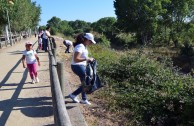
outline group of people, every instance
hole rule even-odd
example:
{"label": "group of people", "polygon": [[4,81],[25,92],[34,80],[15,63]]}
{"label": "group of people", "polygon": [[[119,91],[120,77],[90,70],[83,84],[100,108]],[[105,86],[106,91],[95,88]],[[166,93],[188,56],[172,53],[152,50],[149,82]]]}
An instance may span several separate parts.
{"label": "group of people", "polygon": [[[73,43],[69,40],[64,40],[63,42],[66,47],[67,47],[65,53],[70,53],[70,50],[69,50],[72,45],[74,46],[71,64],[71,69],[79,78],[82,85],[84,83],[86,74],[86,68],[87,62],[90,62],[94,60],[94,58],[92,57],[88,57],[88,50],[87,48],[88,46],[96,43],[94,39],[94,38],[93,34],[89,33],[80,33],[76,38],[74,43]],[[38,56],[35,50],[33,50],[32,44],[31,42],[27,42],[25,45],[26,49],[23,53],[22,59],[23,67],[25,68],[27,67],[29,71],[30,76],[32,80],[32,84],[40,82],[39,81],[37,70],[37,66],[36,62],[38,62],[39,67],[40,65],[40,61]],[[92,104],[88,101],[86,93],[83,89],[83,87],[84,86],[80,85],[77,89],[67,96],[70,98],[71,98],[73,102],[85,104],[91,105],[89,104]],[[44,32],[43,31],[42,29],[41,29],[38,36],[39,46],[39,48],[44,50],[47,51],[47,47],[48,39],[50,36],[50,29],[48,26]],[[77,97],[80,93],[82,97],[81,101],[79,101]]]}
{"label": "group of people", "polygon": [[[36,51],[33,48],[33,43],[31,42],[26,42],[25,44],[25,48],[26,48],[23,52],[22,60],[23,66],[25,69],[27,66],[29,73],[30,77],[32,81],[31,83],[34,84],[34,83],[38,83],[39,81],[37,70],[37,66],[36,62],[38,62],[39,67],[40,65],[40,61]],[[47,27],[45,31],[42,30],[44,29],[40,29],[38,36],[38,48],[45,51],[46,52],[47,52],[48,42],[48,38],[51,37],[50,32],[50,27]]]}
{"label": "group of people", "polygon": [[45,31],[42,29],[39,30],[38,39],[39,48],[40,50],[44,50],[46,53],[48,49],[48,39],[51,38],[50,29],[51,31],[50,27],[46,27],[46,30]]}

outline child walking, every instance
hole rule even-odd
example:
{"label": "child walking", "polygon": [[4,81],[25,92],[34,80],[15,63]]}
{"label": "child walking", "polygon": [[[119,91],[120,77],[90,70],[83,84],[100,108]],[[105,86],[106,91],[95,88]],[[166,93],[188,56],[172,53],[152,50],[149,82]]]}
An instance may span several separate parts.
{"label": "child walking", "polygon": [[29,71],[30,76],[32,80],[32,84],[36,83],[34,82],[38,83],[39,81],[38,75],[37,72],[37,67],[36,62],[37,60],[39,67],[40,65],[40,63],[39,58],[36,52],[36,51],[33,50],[32,46],[32,42],[28,42],[25,44],[26,48],[26,49],[23,53],[22,59],[23,67],[26,68],[26,64]]}
{"label": "child walking", "polygon": [[42,42],[42,38],[38,36],[38,49],[41,50],[43,49]]}
{"label": "child walking", "polygon": [[41,28],[38,35],[38,41],[39,47],[38,45],[39,49],[39,50],[43,50],[43,46],[42,37],[44,32]]}

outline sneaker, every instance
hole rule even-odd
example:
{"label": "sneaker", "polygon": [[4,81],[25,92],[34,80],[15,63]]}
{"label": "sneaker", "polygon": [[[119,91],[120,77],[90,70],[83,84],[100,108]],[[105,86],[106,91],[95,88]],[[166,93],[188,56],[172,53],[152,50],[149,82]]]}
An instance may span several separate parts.
{"label": "sneaker", "polygon": [[36,83],[39,83],[39,79],[40,78],[36,77]]}
{"label": "sneaker", "polygon": [[91,103],[87,100],[81,100],[80,103],[83,104],[91,105]]}
{"label": "sneaker", "polygon": [[35,84],[35,80],[33,78],[31,83],[34,84]]}
{"label": "sneaker", "polygon": [[79,103],[79,101],[75,95],[71,94],[70,93],[69,98],[70,98],[74,101],[72,102]]}

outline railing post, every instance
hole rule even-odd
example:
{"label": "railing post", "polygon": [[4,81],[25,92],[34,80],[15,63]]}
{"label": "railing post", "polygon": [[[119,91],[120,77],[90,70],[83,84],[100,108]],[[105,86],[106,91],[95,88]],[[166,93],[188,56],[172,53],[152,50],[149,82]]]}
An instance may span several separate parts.
{"label": "railing post", "polygon": [[62,93],[64,97],[64,90],[65,86],[64,77],[64,66],[63,62],[57,62],[57,71],[60,84]]}
{"label": "railing post", "polygon": [[52,48],[52,52],[55,59],[56,59],[56,49],[54,48]]}
{"label": "railing post", "polygon": [[[63,72],[63,64],[61,63],[56,63],[56,59],[53,54],[52,51],[54,51],[55,49],[52,50],[51,47],[51,42],[49,38],[48,48],[50,69],[51,86],[52,98],[53,102],[54,116],[55,125],[58,126],[72,126],[66,108],[64,101],[64,96],[63,91],[64,87],[62,83],[63,83],[64,79],[63,78],[64,76],[62,72]],[[63,86],[60,86],[60,82],[61,84]]]}

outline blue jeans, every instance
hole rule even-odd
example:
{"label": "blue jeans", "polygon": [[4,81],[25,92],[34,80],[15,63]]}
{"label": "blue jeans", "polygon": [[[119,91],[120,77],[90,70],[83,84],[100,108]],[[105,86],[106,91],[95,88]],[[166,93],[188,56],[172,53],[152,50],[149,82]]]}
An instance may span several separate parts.
{"label": "blue jeans", "polygon": [[[86,70],[86,66],[82,65],[71,65],[72,70],[75,74],[79,76],[81,83],[84,81],[85,81]],[[81,93],[82,93],[82,100],[86,100],[87,98],[86,92],[83,91],[83,87],[81,86],[79,86],[78,89],[75,90],[72,94],[76,96]]]}
{"label": "blue jeans", "polygon": [[48,43],[48,39],[44,39],[44,37],[42,41],[43,43],[43,48],[46,52],[47,51]]}

